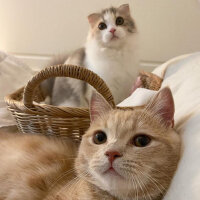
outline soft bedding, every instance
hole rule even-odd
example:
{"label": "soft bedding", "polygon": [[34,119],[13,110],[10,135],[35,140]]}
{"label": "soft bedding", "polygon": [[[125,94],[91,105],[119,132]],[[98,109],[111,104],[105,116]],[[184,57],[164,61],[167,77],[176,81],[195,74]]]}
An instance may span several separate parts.
{"label": "soft bedding", "polygon": [[6,105],[4,102],[4,96],[24,86],[34,73],[32,69],[15,57],[7,54],[1,51],[0,52],[0,128],[2,127],[14,125],[15,123],[11,115],[7,109]]}
{"label": "soft bedding", "polygon": [[[200,52],[198,52],[193,54],[181,56],[173,59],[167,62],[154,70],[153,73],[163,78],[162,88],[167,86],[171,88],[174,97],[175,107],[175,127],[179,133],[182,137],[183,142],[182,151],[182,157],[179,164],[177,171],[173,179],[170,187],[164,199],[165,200],[200,200]],[[143,104],[156,93],[142,88],[138,88],[129,98],[120,104],[122,106],[130,105],[134,106]]]}

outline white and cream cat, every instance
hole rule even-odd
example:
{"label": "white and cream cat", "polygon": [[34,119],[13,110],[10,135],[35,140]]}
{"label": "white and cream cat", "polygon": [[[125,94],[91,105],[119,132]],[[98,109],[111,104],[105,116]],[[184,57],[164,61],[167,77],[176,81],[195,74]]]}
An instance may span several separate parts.
{"label": "white and cream cat", "polygon": [[[139,63],[137,46],[138,38],[137,40],[138,35],[135,23],[132,17],[128,4],[124,4],[117,8],[112,7],[104,10],[99,13],[95,13],[88,16],[90,27],[85,47],[77,50],[63,59],[50,64],[61,64],[61,63],[78,65],[83,66],[93,71],[103,78],[112,92],[116,103],[118,103],[130,95],[132,86],[138,73]],[[87,106],[91,95],[91,88],[83,82],[71,79],[61,78],[57,78],[55,79],[51,79],[45,87],[43,86],[44,90],[47,90],[51,97],[51,103],[54,105],[77,106]]]}
{"label": "white and cream cat", "polygon": [[180,137],[173,129],[174,105],[172,95],[169,88],[163,88],[146,106],[131,108],[112,108],[101,95],[94,93],[91,100],[90,105],[91,124],[90,127],[83,137],[77,155],[76,152],[76,147],[70,142],[65,143],[57,139],[51,139],[43,136],[29,135],[19,135],[0,134],[0,199],[3,200],[145,200],[149,199],[154,200],[161,200],[168,188],[177,166],[180,156]]}

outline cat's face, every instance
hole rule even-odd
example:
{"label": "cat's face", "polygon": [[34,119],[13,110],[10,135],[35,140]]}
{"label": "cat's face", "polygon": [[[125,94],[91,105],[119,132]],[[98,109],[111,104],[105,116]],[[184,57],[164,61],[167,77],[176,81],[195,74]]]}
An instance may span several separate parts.
{"label": "cat's face", "polygon": [[98,43],[100,46],[107,47],[118,47],[122,45],[128,38],[136,32],[136,29],[135,24],[130,14],[130,12],[128,4],[124,4],[126,5],[123,5],[118,8],[111,8],[103,10],[101,13],[95,13],[88,16],[88,18],[91,28],[89,34],[89,38],[91,39],[95,39]]}
{"label": "cat's face", "polygon": [[166,87],[156,96],[146,108],[139,108],[123,110],[124,109],[113,109],[98,95],[93,96],[91,104],[91,116],[92,122],[90,128],[83,137],[76,165],[79,174],[83,174],[87,173],[87,180],[108,193],[121,199],[146,199],[154,198],[165,192],[169,185],[172,177],[176,169],[180,154],[180,139],[178,134],[171,128],[173,125],[173,116],[174,112],[173,101],[170,90]]}

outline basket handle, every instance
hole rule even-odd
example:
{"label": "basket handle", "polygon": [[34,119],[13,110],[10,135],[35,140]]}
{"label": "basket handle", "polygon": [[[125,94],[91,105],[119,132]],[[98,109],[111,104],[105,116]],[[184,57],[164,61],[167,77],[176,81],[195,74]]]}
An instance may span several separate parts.
{"label": "basket handle", "polygon": [[61,64],[63,65],[59,65],[48,67],[47,67],[42,70],[31,79],[27,84],[24,90],[23,101],[25,106],[29,108],[33,108],[34,107],[33,102],[34,93],[35,89],[39,86],[41,82],[49,78],[54,77],[69,77],[77,79],[84,81],[88,83],[92,86],[107,100],[110,105],[114,107],[115,105],[113,97],[108,87],[104,81],[95,73],[83,67],[81,67],[73,65],[69,65]]}

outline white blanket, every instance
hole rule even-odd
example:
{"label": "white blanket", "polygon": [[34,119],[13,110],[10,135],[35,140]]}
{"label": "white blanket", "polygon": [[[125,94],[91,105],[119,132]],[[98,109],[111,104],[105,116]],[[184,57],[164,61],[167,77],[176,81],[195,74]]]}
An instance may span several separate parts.
{"label": "white blanket", "polygon": [[[182,137],[183,142],[182,155],[177,171],[172,181],[172,183],[164,199],[165,200],[200,200],[200,52],[189,55],[185,55],[171,60],[157,68],[154,73],[164,78],[164,80],[162,84],[162,88],[168,85],[171,89],[174,97],[175,105],[175,126],[177,130]],[[120,104],[121,106],[130,105],[134,106],[141,105],[147,101],[155,92],[151,92],[145,89],[137,89],[128,99]]]}
{"label": "white blanket", "polygon": [[4,102],[4,96],[8,94],[13,92],[26,84],[29,79],[33,76],[34,72],[32,69],[13,56],[12,56],[0,51],[0,127],[14,125],[15,123],[10,113],[7,109],[7,107],[5,103]]}

